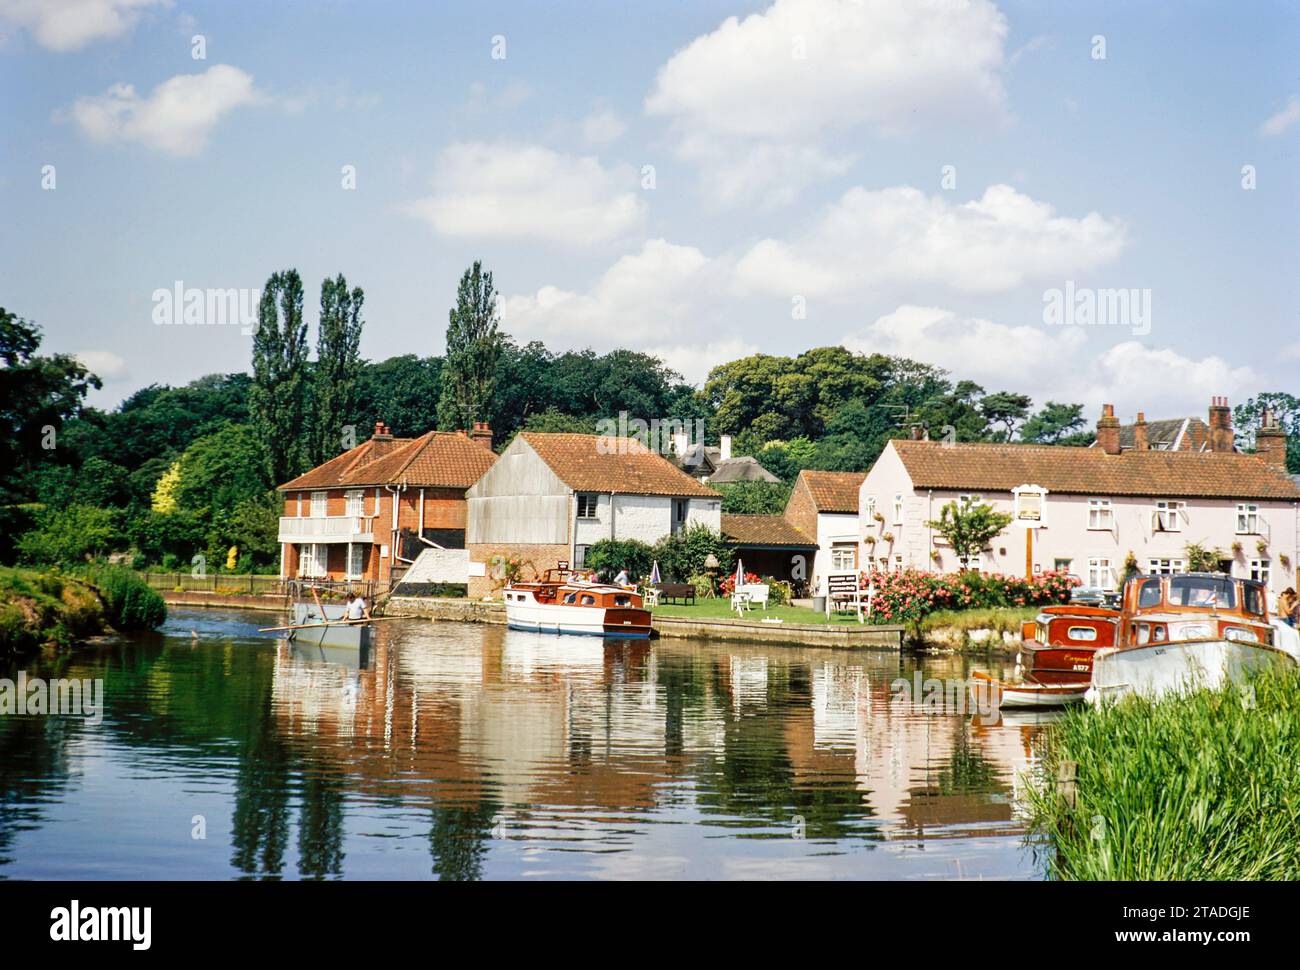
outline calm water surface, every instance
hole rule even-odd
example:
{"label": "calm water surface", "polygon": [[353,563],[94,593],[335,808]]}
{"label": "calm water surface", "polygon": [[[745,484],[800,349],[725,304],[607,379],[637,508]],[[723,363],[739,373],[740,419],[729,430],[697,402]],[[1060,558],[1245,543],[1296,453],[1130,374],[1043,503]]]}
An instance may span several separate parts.
{"label": "calm water surface", "polygon": [[99,726],[72,717],[0,716],[0,878],[82,879],[375,878],[387,879],[724,878],[1042,879],[1044,849],[1026,836],[1020,813],[1021,776],[1036,764],[1041,719],[982,718],[895,700],[891,682],[900,677],[964,678],[973,664],[961,657],[922,661],[890,654],[668,640],[641,643],[529,634],[493,627],[409,620],[377,624],[377,644],[366,653],[299,648],[256,629],[278,621],[274,614],[174,610],[162,633],[1,668],[3,676],[104,678],[105,712]]}

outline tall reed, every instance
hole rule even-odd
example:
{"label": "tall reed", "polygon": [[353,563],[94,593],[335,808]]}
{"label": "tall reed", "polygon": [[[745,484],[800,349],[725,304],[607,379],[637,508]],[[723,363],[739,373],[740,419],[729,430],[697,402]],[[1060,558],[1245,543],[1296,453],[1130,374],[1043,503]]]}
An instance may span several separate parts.
{"label": "tall reed", "polygon": [[[1255,880],[1300,878],[1300,670],[1293,668],[1262,676],[1246,686],[1233,686],[1155,702],[1134,697],[1105,709],[1074,709],[1050,729],[1043,761],[1043,780],[1028,796],[1037,828],[1053,837],[1056,849],[1051,866],[1055,877],[1076,880]],[[1062,761],[1076,762],[1075,802],[1072,808],[1053,782]]]}

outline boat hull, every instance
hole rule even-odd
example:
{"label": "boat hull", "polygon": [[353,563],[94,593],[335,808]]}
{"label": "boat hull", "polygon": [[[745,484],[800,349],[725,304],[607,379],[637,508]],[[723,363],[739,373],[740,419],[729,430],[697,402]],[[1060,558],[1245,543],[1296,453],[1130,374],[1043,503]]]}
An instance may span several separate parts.
{"label": "boat hull", "polygon": [[341,605],[324,604],[324,616],[315,604],[295,603],[293,610],[293,625],[306,627],[288,631],[288,637],[296,644],[361,649],[370,647],[371,628],[369,624],[334,622],[344,620],[345,607]]}
{"label": "boat hull", "polygon": [[1200,688],[1216,689],[1228,683],[1243,683],[1253,676],[1275,667],[1296,665],[1296,657],[1272,645],[1228,640],[1179,641],[1124,648],[1108,648],[1098,651],[1094,658],[1091,686],[1086,697],[1092,704],[1102,704],[1135,694],[1153,698],[1184,693]]}
{"label": "boat hull", "polygon": [[1073,683],[1040,683],[1029,681],[1010,683],[1001,681],[981,672],[972,674],[972,691],[976,694],[977,702],[991,709],[1053,708],[1083,701],[1089,686],[1088,681],[1076,679]]}
{"label": "boat hull", "polygon": [[651,615],[649,611],[632,608],[599,608],[531,603],[509,603],[506,610],[508,628],[532,632],[627,638],[648,638],[651,632]]}

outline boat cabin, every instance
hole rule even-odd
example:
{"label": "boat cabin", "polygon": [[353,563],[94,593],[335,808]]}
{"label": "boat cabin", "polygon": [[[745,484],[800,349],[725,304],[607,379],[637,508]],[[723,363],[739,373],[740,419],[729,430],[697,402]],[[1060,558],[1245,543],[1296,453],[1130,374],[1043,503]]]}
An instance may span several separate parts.
{"label": "boat cabin", "polygon": [[1266,589],[1262,582],[1215,573],[1184,573],[1168,576],[1143,576],[1131,578],[1124,588],[1120,647],[1132,647],[1153,643],[1219,639],[1271,644],[1272,632],[1268,617]]}

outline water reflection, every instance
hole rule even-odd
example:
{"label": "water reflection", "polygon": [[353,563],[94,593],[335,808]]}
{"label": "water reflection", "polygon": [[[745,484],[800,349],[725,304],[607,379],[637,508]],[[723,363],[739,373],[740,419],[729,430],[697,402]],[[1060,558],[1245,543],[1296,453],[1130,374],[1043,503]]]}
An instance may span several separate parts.
{"label": "water reflection", "polygon": [[[101,726],[62,718],[0,717],[0,877],[314,878],[727,877],[1031,878],[1041,876],[1016,815],[1024,771],[1034,764],[1042,717],[976,720],[964,713],[934,713],[895,698],[892,681],[911,677],[921,662],[891,654],[676,641],[600,641],[422,621],[382,623],[369,652],[303,647],[255,633],[265,616],[176,611],[163,635],[79,653],[64,663],[60,676],[104,676],[106,709]],[[962,657],[921,664],[924,677],[963,678],[970,672]],[[199,817],[206,822],[206,838],[193,838]]]}

